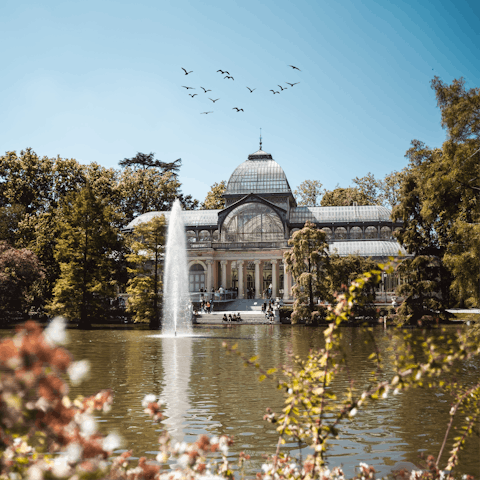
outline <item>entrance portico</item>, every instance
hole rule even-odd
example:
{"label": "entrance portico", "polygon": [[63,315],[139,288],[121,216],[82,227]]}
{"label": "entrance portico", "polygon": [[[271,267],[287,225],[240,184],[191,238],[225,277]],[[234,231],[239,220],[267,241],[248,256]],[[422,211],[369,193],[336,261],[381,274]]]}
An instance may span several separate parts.
{"label": "entrance portico", "polygon": [[[247,279],[248,271],[248,264],[253,263],[254,267],[254,276],[253,283],[255,291],[255,298],[263,298],[263,292],[272,284],[272,298],[278,297],[282,293],[282,298],[287,299],[291,298],[291,286],[289,291],[285,291],[283,283],[288,274],[284,274],[283,252],[276,251],[265,257],[265,252],[259,253],[257,259],[246,258],[244,251],[236,255],[229,253],[228,258],[224,258],[226,252],[211,252],[211,258],[202,258],[201,263],[195,253],[188,258],[189,275],[199,275],[199,267],[202,265],[206,266],[205,275],[205,289],[211,293],[212,287],[216,291],[221,287],[225,290],[238,289],[238,298],[246,298],[248,283]],[[269,267],[267,271],[263,269]]]}

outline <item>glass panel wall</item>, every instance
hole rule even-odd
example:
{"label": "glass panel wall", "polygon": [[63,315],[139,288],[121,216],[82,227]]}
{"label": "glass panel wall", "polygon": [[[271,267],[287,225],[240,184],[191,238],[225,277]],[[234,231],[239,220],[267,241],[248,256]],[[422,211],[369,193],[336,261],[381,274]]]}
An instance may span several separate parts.
{"label": "glass panel wall", "polygon": [[279,216],[268,206],[258,203],[248,203],[235,208],[227,217],[222,228],[222,240],[228,242],[256,242],[279,241],[284,240],[284,233],[283,224]]}

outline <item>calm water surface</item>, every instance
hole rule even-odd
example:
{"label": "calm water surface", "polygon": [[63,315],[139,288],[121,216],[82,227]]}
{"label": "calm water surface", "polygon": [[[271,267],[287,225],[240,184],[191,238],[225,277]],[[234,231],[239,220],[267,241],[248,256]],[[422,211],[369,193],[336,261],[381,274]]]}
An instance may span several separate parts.
{"label": "calm water surface", "polygon": [[[208,327],[194,329],[194,338],[163,338],[154,332],[130,330],[69,331],[69,348],[76,359],[88,359],[91,363],[90,378],[70,393],[89,395],[103,388],[109,388],[116,392],[112,412],[97,417],[104,431],[117,431],[124,440],[124,447],[132,448],[136,456],[155,456],[159,429],[144,413],[140,403],[146,394],[153,393],[164,400],[165,416],[162,426],[170,431],[174,439],[192,441],[200,434],[216,435],[227,434],[236,438],[230,455],[244,451],[252,456],[248,473],[252,474],[260,469],[263,462],[261,453],[274,453],[278,437],[272,425],[262,420],[267,406],[279,413],[283,404],[283,394],[269,380],[259,383],[252,369],[246,368],[237,356],[227,354],[221,342],[238,343],[239,349],[248,356],[259,355],[261,364],[268,369],[290,363],[290,354],[306,357],[310,349],[323,346],[322,329],[276,325],[235,325],[218,328]],[[381,475],[405,467],[412,467],[419,462],[419,452],[437,454],[444,436],[451,399],[443,393],[419,389],[413,389],[369,406],[343,425],[341,437],[331,444],[329,460],[330,466],[343,465],[345,473],[350,476],[361,460],[374,466]],[[347,369],[335,382],[334,388],[339,396],[353,378],[357,387],[366,386],[372,368],[364,342],[364,334],[357,329],[344,328],[344,345],[348,354]],[[461,472],[480,476],[480,446],[478,438],[472,438],[461,457]],[[479,365],[478,361],[462,366],[458,379],[466,383],[478,381]],[[380,349],[384,350],[396,343],[379,328],[374,332]],[[300,452],[295,444],[287,448],[296,456]]]}

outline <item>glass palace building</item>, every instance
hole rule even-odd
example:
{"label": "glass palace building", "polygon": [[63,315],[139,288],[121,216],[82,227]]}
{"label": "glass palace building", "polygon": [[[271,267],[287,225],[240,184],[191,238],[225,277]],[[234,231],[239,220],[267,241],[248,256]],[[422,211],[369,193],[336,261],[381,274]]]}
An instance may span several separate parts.
{"label": "glass palace building", "polygon": [[[355,254],[383,261],[392,256],[406,255],[405,251],[394,238],[393,233],[403,225],[391,221],[391,212],[383,206],[356,206],[332,207],[298,206],[283,169],[269,154],[260,149],[251,155],[235,169],[230,178],[223,196],[226,202],[225,209],[184,211],[182,215],[186,229],[190,291],[195,292],[216,289],[237,289],[239,298],[246,298],[247,291],[254,291],[257,298],[271,285],[273,298],[281,296],[286,300],[291,299],[292,275],[286,271],[282,255],[288,248],[287,240],[309,220],[326,232],[330,253],[341,255]],[[164,215],[168,224],[169,212],[149,212],[134,219],[124,230],[131,231],[139,223],[148,221],[155,216]],[[393,290],[395,279],[390,277],[386,286],[386,290]]]}

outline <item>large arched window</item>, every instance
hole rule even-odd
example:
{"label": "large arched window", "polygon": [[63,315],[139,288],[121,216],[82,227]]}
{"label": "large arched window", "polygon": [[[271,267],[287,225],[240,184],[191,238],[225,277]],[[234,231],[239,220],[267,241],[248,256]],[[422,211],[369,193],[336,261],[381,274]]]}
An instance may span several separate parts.
{"label": "large arched window", "polygon": [[281,220],[274,210],[267,206],[259,203],[247,203],[236,208],[228,215],[222,227],[222,240],[228,242],[250,242],[273,241],[279,241],[284,239],[284,228]]}

